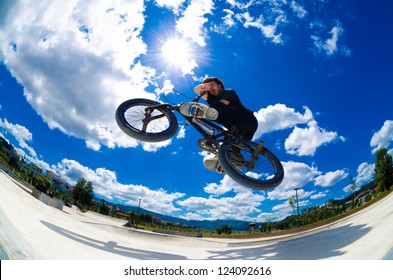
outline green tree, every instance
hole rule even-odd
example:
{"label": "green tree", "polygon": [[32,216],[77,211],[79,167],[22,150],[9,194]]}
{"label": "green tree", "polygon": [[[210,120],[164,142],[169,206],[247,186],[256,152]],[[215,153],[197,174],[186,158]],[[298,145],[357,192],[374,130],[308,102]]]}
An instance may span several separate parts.
{"label": "green tree", "polygon": [[50,188],[52,184],[50,180],[46,177],[42,176],[36,176],[33,181],[35,185],[38,185],[39,184],[44,186],[48,188]]}
{"label": "green tree", "polygon": [[110,209],[108,205],[106,204],[105,200],[102,199],[101,202],[101,204],[99,208],[99,213],[106,215],[109,215]]}
{"label": "green tree", "polygon": [[129,220],[130,224],[135,225],[136,221],[136,213],[132,210],[129,214]]}
{"label": "green tree", "polygon": [[376,180],[378,184],[380,191],[388,191],[393,184],[393,163],[392,156],[387,153],[387,149],[385,148],[381,148],[377,150],[376,155],[375,170]]}
{"label": "green tree", "polygon": [[19,160],[14,156],[12,156],[9,161],[9,165],[13,168],[16,168],[14,169],[19,170]]}
{"label": "green tree", "polygon": [[224,224],[222,227],[222,232],[225,234],[230,235],[232,232],[231,226],[228,224]]}
{"label": "green tree", "polygon": [[273,227],[271,222],[269,221],[265,222],[263,222],[262,225],[261,230],[262,232],[266,232],[267,233],[272,231]]}
{"label": "green tree", "polygon": [[83,178],[79,178],[76,184],[73,189],[73,199],[80,204],[85,207],[89,207],[92,203],[93,195],[93,186],[92,182],[88,181],[87,180]]}
{"label": "green tree", "polygon": [[35,178],[34,176],[33,182],[34,186],[40,191],[46,193],[49,191],[52,185],[51,181],[46,177],[42,176],[36,176]]}
{"label": "green tree", "polygon": [[352,207],[354,207],[354,193],[357,188],[359,185],[359,183],[358,183],[354,180],[352,176],[350,176],[350,180],[351,182],[349,186],[348,187],[350,191],[351,189],[352,193]]}
{"label": "green tree", "polygon": [[217,227],[215,230],[217,234],[224,234],[222,233],[229,235],[232,233],[232,230],[230,225],[229,224],[225,224],[220,227]]}
{"label": "green tree", "polygon": [[291,207],[293,210],[293,215],[295,215],[295,208],[296,198],[293,194],[289,199],[288,202]]}
{"label": "green tree", "polygon": [[152,223],[153,221],[153,215],[149,213],[145,213],[147,214],[141,215],[141,218],[147,223]]}

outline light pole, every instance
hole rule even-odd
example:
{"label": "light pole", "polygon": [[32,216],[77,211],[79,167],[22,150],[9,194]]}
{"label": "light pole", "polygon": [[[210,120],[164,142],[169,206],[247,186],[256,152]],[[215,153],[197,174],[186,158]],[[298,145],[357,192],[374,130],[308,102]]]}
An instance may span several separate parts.
{"label": "light pole", "polygon": [[298,196],[297,192],[299,189],[300,188],[295,188],[296,196],[297,209],[298,223],[299,226],[300,222],[300,218],[299,211]]}
{"label": "light pole", "polygon": [[139,224],[140,214],[140,207],[142,198],[139,198],[138,213],[137,226]]}

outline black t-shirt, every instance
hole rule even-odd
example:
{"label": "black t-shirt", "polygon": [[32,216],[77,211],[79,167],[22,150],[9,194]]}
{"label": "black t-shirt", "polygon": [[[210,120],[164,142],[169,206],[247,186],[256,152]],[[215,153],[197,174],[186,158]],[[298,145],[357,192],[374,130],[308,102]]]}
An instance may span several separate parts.
{"label": "black t-shirt", "polygon": [[244,106],[241,102],[237,94],[234,90],[229,89],[227,90],[223,90],[220,95],[216,96],[212,95],[213,94],[208,93],[207,104],[212,105],[217,102],[221,100],[226,100],[229,102],[229,106],[235,110],[236,111],[251,111]]}

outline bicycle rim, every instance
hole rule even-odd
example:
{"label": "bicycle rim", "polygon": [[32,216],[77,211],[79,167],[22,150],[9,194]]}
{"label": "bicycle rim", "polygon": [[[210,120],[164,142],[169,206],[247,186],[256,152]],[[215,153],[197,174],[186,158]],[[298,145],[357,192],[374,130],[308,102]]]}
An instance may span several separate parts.
{"label": "bicycle rim", "polygon": [[243,145],[235,146],[224,142],[220,147],[218,153],[218,158],[221,166],[230,177],[239,183],[247,187],[258,190],[266,190],[275,188],[281,183],[284,177],[284,171],[281,163],[275,155],[267,149],[263,147],[254,163],[251,166],[252,156],[257,144],[250,142],[250,145]]}
{"label": "bicycle rim", "polygon": [[171,138],[176,133],[178,126],[177,120],[174,114],[170,111],[163,108],[155,109],[151,114],[151,120],[147,123],[142,122],[146,118],[145,110],[146,108],[152,106],[159,104],[159,103],[151,100],[143,99],[134,99],[123,102],[118,108],[116,112],[116,120],[119,126],[126,134],[138,140],[149,142],[155,142],[164,141]]}

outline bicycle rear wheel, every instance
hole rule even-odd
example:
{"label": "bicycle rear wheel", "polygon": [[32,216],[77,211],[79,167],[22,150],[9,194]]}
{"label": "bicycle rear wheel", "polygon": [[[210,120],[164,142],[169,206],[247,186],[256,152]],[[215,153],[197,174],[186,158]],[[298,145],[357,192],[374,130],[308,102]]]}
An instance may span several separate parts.
{"label": "bicycle rear wheel", "polygon": [[145,109],[152,106],[160,105],[161,103],[152,100],[144,99],[132,99],[126,101],[119,105],[115,114],[117,123],[121,130],[130,136],[138,140],[148,142],[158,142],[167,140],[174,136],[178,128],[178,122],[176,117],[172,111],[164,107],[157,107],[149,113]]}
{"label": "bicycle rear wheel", "polygon": [[277,187],[282,181],[284,177],[284,171],[281,163],[277,157],[270,151],[264,147],[262,147],[255,161],[251,164],[254,151],[258,148],[258,144],[247,141],[247,144],[234,145],[227,143],[223,143],[218,150],[218,159],[221,166],[230,177],[237,182],[247,187],[257,190],[268,190]]}

